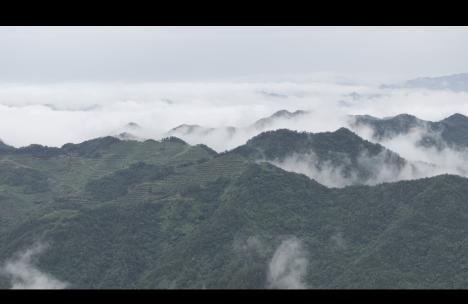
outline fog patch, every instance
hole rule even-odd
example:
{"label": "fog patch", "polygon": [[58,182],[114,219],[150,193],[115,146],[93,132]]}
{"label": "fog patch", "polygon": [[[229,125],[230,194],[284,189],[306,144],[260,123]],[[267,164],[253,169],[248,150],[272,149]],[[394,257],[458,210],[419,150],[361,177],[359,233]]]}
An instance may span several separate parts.
{"label": "fog patch", "polygon": [[[371,140],[376,141],[387,148],[397,153],[412,164],[416,171],[406,168],[401,174],[401,179],[407,179],[429,177],[442,174],[455,174],[468,177],[468,149],[463,147],[449,146],[442,140],[437,132],[432,132],[424,127],[414,128],[408,133],[395,136],[391,138],[386,138],[379,140],[372,139],[372,131],[368,128],[361,128],[356,130],[356,133],[362,137]],[[420,143],[426,138],[429,138],[436,144],[432,146],[427,146]]]}
{"label": "fog patch", "polygon": [[40,270],[35,266],[36,258],[40,255],[47,249],[47,245],[40,243],[36,243],[34,246],[19,253],[5,263],[0,270],[0,274],[9,278],[11,283],[11,289],[63,289],[67,287],[68,283],[60,281],[51,275]]}
{"label": "fog patch", "polygon": [[[264,131],[285,128],[292,130],[312,132],[324,132],[348,126],[347,115],[366,114],[382,117],[406,113],[428,120],[439,120],[456,112],[468,114],[468,93],[413,89],[382,89],[375,86],[314,81],[302,82],[283,81],[279,82],[165,82],[117,83],[69,83],[36,85],[14,84],[0,84],[0,136],[5,143],[16,147],[36,144],[59,146],[69,142],[76,143],[102,136],[117,135],[125,132],[131,134],[133,138],[158,140],[167,136],[168,131],[182,124],[197,125],[212,131],[178,135],[189,144],[205,144],[219,152],[231,149],[243,144],[252,137]],[[264,128],[252,127],[255,122],[280,110],[303,110],[309,113],[290,119],[278,119]],[[128,122],[136,123],[141,128],[129,128]],[[130,138],[127,133],[121,138]]]}
{"label": "fog patch", "polygon": [[350,160],[345,154],[341,159],[343,163],[340,165],[334,164],[329,160],[321,160],[312,150],[309,153],[301,154],[294,153],[281,160],[276,159],[268,162],[284,170],[297,173],[303,174],[314,180],[324,185],[331,187],[342,187],[353,184],[357,178],[356,174],[352,172],[345,176],[345,164],[351,164]]}
{"label": "fog patch", "polygon": [[342,231],[339,231],[335,233],[330,237],[330,240],[335,247],[335,248],[340,249],[345,249],[347,248],[347,244]]}
{"label": "fog patch", "polygon": [[[231,126],[242,130],[230,140],[226,132],[216,132],[208,137],[201,135],[186,141],[193,144],[216,145],[215,150],[221,151],[236,147],[261,131],[248,128],[252,123],[282,109],[293,111],[300,109],[328,111],[328,120],[337,114],[335,106],[340,97],[354,91],[364,94],[369,89],[364,86],[346,86],[333,83],[255,82],[147,82],[145,83],[69,83],[36,85],[14,84],[0,84],[0,136],[6,143],[16,147],[37,144],[52,146],[59,146],[70,142],[75,143],[98,137],[128,132],[140,138],[161,140],[171,128],[184,124],[200,125],[207,128],[225,128]],[[325,118],[321,122],[313,120],[296,127],[301,129],[305,127],[309,130],[317,126],[324,130],[330,128]],[[288,104],[284,104],[285,98],[279,98],[274,94],[259,94],[260,91],[286,95]],[[130,121],[138,124],[141,128],[128,130],[127,125]]]}
{"label": "fog patch", "polygon": [[[417,160],[409,161],[398,157],[398,155],[388,150],[384,150],[375,155],[371,155],[366,151],[362,151],[353,162],[348,155],[341,153],[331,153],[340,161],[334,161],[327,159],[321,159],[312,151],[303,154],[293,153],[282,159],[269,160],[264,160],[286,171],[303,174],[316,181],[328,187],[340,188],[353,185],[374,185],[405,180],[410,180],[433,176],[446,173],[467,176],[468,170],[468,151],[463,152],[447,149],[442,151],[442,155],[435,155],[433,159],[437,163]],[[435,148],[433,148],[433,153],[438,153]]]}
{"label": "fog patch", "polygon": [[272,258],[268,266],[267,281],[267,287],[275,289],[304,289],[308,287],[304,280],[307,273],[308,261],[306,252],[302,243],[297,237],[291,237],[281,242],[281,243],[274,253]]}
{"label": "fog patch", "polygon": [[234,242],[234,248],[243,251],[247,251],[251,250],[258,251],[264,251],[264,246],[265,246],[258,236],[249,236],[248,238],[244,240],[236,239]]}

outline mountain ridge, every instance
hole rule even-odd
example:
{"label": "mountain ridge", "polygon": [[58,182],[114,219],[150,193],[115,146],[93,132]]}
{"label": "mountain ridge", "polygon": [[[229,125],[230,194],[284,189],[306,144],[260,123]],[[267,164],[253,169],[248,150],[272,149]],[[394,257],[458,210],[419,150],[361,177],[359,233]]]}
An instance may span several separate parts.
{"label": "mountain ridge", "polygon": [[381,85],[380,87],[383,89],[394,89],[403,88],[416,89],[445,90],[451,90],[457,92],[468,92],[468,73],[459,73],[461,74],[456,74],[434,77],[422,77],[409,80],[399,84],[387,85]]}
{"label": "mountain ridge", "polygon": [[413,115],[407,114],[400,114],[395,116],[382,118],[373,117],[366,115],[350,115],[349,123],[351,128],[358,128],[362,126],[370,127],[373,132],[372,137],[376,140],[390,139],[396,136],[406,135],[414,131],[418,131],[422,133],[422,137],[419,144],[428,147],[433,146],[442,149],[445,145],[463,148],[468,147],[468,137],[466,134],[468,131],[468,117],[460,113],[456,113],[438,121],[430,121],[420,119]]}

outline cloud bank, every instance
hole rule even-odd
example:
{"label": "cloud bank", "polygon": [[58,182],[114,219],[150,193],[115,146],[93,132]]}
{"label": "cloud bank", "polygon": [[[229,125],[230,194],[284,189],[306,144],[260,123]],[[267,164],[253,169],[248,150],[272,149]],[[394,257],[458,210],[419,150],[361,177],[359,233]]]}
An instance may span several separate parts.
{"label": "cloud bank", "polygon": [[[0,84],[0,139],[7,144],[18,147],[35,143],[50,146],[60,146],[69,142],[77,143],[93,138],[127,132],[127,138],[160,139],[172,134],[168,131],[182,124],[202,126],[198,131],[172,133],[191,144],[203,143],[219,152],[231,149],[243,144],[249,139],[263,131],[284,128],[300,131],[316,132],[333,131],[341,127],[350,127],[348,115],[367,114],[379,117],[386,117],[404,113],[412,114],[422,119],[437,121],[456,113],[468,114],[468,93],[443,90],[397,89],[383,89],[377,86],[349,84],[316,80],[311,82],[238,82],[80,83],[31,85],[17,84]],[[447,147],[441,151],[420,147],[415,144],[422,131],[416,131],[411,134],[379,142],[384,146],[396,152],[411,162],[417,163],[418,171],[410,168],[395,175],[392,168],[384,168],[376,182],[381,182],[423,177],[443,173],[453,173],[467,176],[467,152]],[[310,160],[303,164],[296,154],[278,164],[288,170],[303,173],[328,185],[341,186],[352,184],[353,180],[342,178],[341,168],[325,167],[318,171],[310,166]],[[273,123],[262,128],[253,127],[254,122],[283,109],[291,111],[304,110],[308,113],[292,119],[276,119]],[[375,142],[367,129],[352,129],[360,136]],[[436,165],[428,168],[420,162]],[[135,123],[140,127],[131,127],[130,123]]]}
{"label": "cloud bank", "polygon": [[301,241],[295,237],[290,237],[282,242],[276,250],[269,264],[267,278],[267,288],[284,289],[305,289],[307,286],[304,280],[307,273],[308,260],[307,257],[306,252]]}
{"label": "cloud bank", "polygon": [[[423,119],[441,119],[456,112],[468,114],[468,94],[462,92],[380,89],[376,87],[315,81],[306,83],[284,82],[265,82],[155,83],[87,83],[38,85],[0,84],[0,138],[11,145],[22,146],[35,143],[57,147],[68,142],[79,142],[92,138],[126,131],[125,125],[132,121],[143,127],[138,131],[132,130],[140,137],[157,139],[165,135],[167,131],[181,124],[193,124],[217,128],[229,126],[244,128],[261,118],[266,117],[279,110],[309,110],[310,115],[301,119],[288,122],[284,121],[272,126],[271,129],[282,127],[313,132],[328,131],[346,125],[346,114],[368,114],[382,117],[405,113],[413,114]],[[229,140],[222,133],[211,137],[194,137],[189,141],[216,145],[218,150],[230,149],[244,142],[257,132],[247,129]]]}
{"label": "cloud bank", "polygon": [[47,246],[41,243],[37,243],[32,247],[16,255],[17,256],[6,262],[0,270],[0,274],[9,278],[11,282],[12,289],[63,289],[67,287],[68,283],[63,282],[55,278],[51,275],[40,270],[34,265],[34,259],[46,250]]}

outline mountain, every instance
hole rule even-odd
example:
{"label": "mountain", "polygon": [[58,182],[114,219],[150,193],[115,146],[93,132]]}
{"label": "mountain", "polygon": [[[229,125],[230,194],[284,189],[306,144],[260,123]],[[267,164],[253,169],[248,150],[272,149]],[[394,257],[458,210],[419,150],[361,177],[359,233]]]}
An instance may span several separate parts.
{"label": "mountain", "polygon": [[[415,133],[419,136],[418,145],[426,147],[434,147],[441,149],[447,146],[455,148],[464,148],[468,147],[468,117],[460,113],[456,113],[451,116],[439,121],[429,121],[420,119],[413,115],[407,114],[401,114],[391,117],[379,118],[368,115],[349,115],[348,120],[344,125],[354,131],[358,132],[364,127],[372,129],[372,140],[381,141],[399,136]],[[278,128],[284,128],[284,126],[294,122],[294,120],[307,118],[308,111],[298,110],[294,112],[290,112],[286,110],[281,110],[268,117],[263,118],[244,128],[227,127],[215,128],[209,128],[197,125],[190,125],[184,124],[170,130],[166,135],[179,137],[193,144],[198,143],[205,143],[211,145],[215,145],[220,142],[232,141],[234,147],[244,143],[246,139],[246,135],[254,136],[261,132]]]}
{"label": "mountain", "polygon": [[[329,188],[304,175],[286,171],[260,159],[285,159],[291,153],[309,153],[312,149],[321,162],[340,163],[360,172],[370,172],[358,162],[361,155],[385,155],[384,159],[396,167],[406,161],[381,146],[364,140],[349,130],[343,128],[334,132],[310,133],[281,130],[262,133],[238,148],[224,153],[217,153],[205,145],[192,146],[174,136],[160,141],[124,141],[111,137],[98,138],[77,144],[67,144],[57,149],[36,145],[0,153],[0,266],[0,288],[10,288],[18,279],[17,266],[23,276],[51,276],[68,288],[354,288],[468,288],[468,244],[465,239],[468,232],[468,178],[450,175],[375,185],[357,185],[341,188]],[[43,252],[37,253],[38,244],[42,244]]]}
{"label": "mountain", "polygon": [[135,140],[133,141],[141,140],[140,138],[128,132],[123,132],[119,134],[115,136],[113,136],[121,140]]}
{"label": "mountain", "polygon": [[380,141],[386,139],[390,139],[397,136],[406,135],[412,132],[418,132],[422,134],[418,144],[428,147],[433,146],[440,148],[446,146],[451,146],[464,148],[468,147],[468,116],[457,113],[440,121],[436,122],[421,120],[414,116],[407,114],[401,114],[396,116],[381,119],[367,115],[356,115],[350,117],[349,125],[353,129],[357,129],[360,127],[369,127],[373,132],[372,136],[374,140]]}
{"label": "mountain", "polygon": [[257,120],[252,126],[257,129],[259,130],[263,130],[269,127],[270,127],[276,123],[280,120],[289,120],[293,119],[298,118],[307,114],[309,112],[301,110],[298,110],[294,112],[290,112],[286,110],[280,110],[271,115],[271,116]]}
{"label": "mountain", "polygon": [[0,153],[10,151],[14,149],[15,148],[6,144],[1,140],[0,141]]}
{"label": "mountain", "polygon": [[122,141],[113,137],[104,137],[91,140],[78,144],[67,144],[59,148],[54,148],[35,145],[19,148],[13,148],[0,154],[0,204],[2,208],[0,215],[0,231],[9,227],[32,212],[49,208],[54,208],[62,204],[85,203],[94,199],[81,195],[91,181],[112,174],[142,161],[149,165],[174,167],[178,168],[205,161],[212,158],[217,153],[204,145],[190,146],[178,138],[168,138],[161,141],[148,140],[143,142],[135,141]]}
{"label": "mountain", "polygon": [[176,127],[167,132],[166,135],[171,136],[175,136],[179,137],[199,135],[210,135],[210,133],[224,133],[231,137],[240,132],[255,131],[262,131],[269,128],[273,127],[276,123],[291,120],[302,117],[308,113],[307,111],[299,110],[292,112],[285,110],[281,110],[276,112],[270,116],[262,118],[258,120],[252,124],[244,128],[237,128],[230,126],[226,127],[214,128],[210,128],[197,125],[183,124]]}
{"label": "mountain", "polygon": [[207,128],[196,125],[183,124],[176,127],[175,127],[167,133],[171,135],[179,133],[186,135],[194,132],[201,133],[208,133],[215,129],[211,128]]}
{"label": "mountain", "polygon": [[182,124],[172,129],[166,133],[166,135],[171,136],[179,136],[202,135],[208,135],[209,133],[218,132],[225,132],[227,135],[231,136],[235,134],[236,130],[236,128],[232,127],[214,128],[210,128],[204,127],[197,125]]}
{"label": "mountain", "polygon": [[382,85],[381,88],[409,88],[437,90],[450,90],[458,92],[468,92],[468,73],[463,73],[459,74],[445,76],[435,77],[425,77],[409,80],[401,84],[391,85]]}
{"label": "mountain", "polygon": [[[51,193],[54,203],[25,217],[0,235],[0,261],[8,260],[19,251],[26,250],[39,240],[47,244],[47,251],[37,257],[35,267],[66,283],[69,288],[292,288],[300,286],[306,288],[466,288],[468,246],[466,242],[468,207],[468,179],[447,175],[413,181],[406,181],[375,186],[355,186],[342,189],[330,189],[300,174],[290,173],[266,163],[255,163],[236,153],[222,153],[202,162],[170,169],[169,163],[147,164],[140,162],[101,176],[90,176],[86,185],[76,193],[64,193],[59,197]],[[28,197],[18,189],[6,187],[26,199],[15,205],[25,205]],[[7,289],[11,282],[3,276],[0,285]]]}
{"label": "mountain", "polygon": [[333,132],[314,133],[293,131],[286,129],[282,129],[264,132],[252,138],[244,145],[233,150],[233,152],[237,152],[245,156],[249,156],[255,154],[255,158],[263,156],[266,159],[283,158],[291,153],[306,153],[313,150],[325,157],[329,152],[345,153],[355,158],[365,149],[372,154],[378,154],[385,149],[381,146],[364,140],[348,129],[341,128]]}
{"label": "mountain", "polygon": [[268,117],[263,118],[251,124],[244,127],[235,127],[229,126],[212,128],[193,124],[182,124],[166,132],[164,136],[172,136],[180,138],[186,141],[190,144],[198,144],[202,143],[207,145],[219,152],[226,151],[243,144],[251,137],[263,131],[280,127],[290,127],[299,120],[306,118],[308,112],[299,110],[294,112],[290,112],[286,110],[281,110]]}
{"label": "mountain", "polygon": [[442,131],[441,136],[448,144],[457,145],[463,147],[468,147],[468,117],[461,114],[457,113],[444,119],[439,122],[441,126]]}
{"label": "mountain", "polygon": [[[305,174],[323,184],[330,186],[343,186],[355,184],[369,184],[395,180],[406,170],[414,171],[418,169],[412,166],[397,154],[377,144],[364,140],[351,131],[345,128],[341,128],[334,132],[315,133],[299,132],[283,129],[265,132],[252,138],[244,145],[234,149],[230,153],[236,153],[253,160],[270,162],[286,170]],[[385,176],[379,175],[385,173]]]}
{"label": "mountain", "polygon": [[420,119],[412,115],[406,114],[401,114],[396,116],[387,118],[380,119],[369,115],[356,115],[351,117],[352,126],[359,126],[363,125],[372,127],[374,133],[374,137],[378,139],[389,138],[403,134],[409,133],[413,128],[420,127],[425,127],[428,122]]}
{"label": "mountain", "polygon": [[130,130],[141,129],[141,126],[138,124],[134,122],[130,122],[126,124],[125,127],[126,128]]}

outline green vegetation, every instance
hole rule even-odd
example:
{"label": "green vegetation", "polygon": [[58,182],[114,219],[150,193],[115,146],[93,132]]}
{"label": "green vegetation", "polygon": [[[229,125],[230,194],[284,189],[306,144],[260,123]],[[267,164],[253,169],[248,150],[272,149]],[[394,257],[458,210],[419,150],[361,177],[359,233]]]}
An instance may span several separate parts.
{"label": "green vegetation", "polygon": [[339,171],[343,177],[352,180],[352,184],[364,184],[376,178],[383,166],[392,169],[396,176],[403,168],[408,163],[397,154],[378,144],[375,144],[361,138],[346,128],[341,128],[333,132],[315,133],[299,132],[283,129],[265,132],[252,138],[244,145],[227,153],[236,153],[253,160],[260,161],[280,162],[284,161],[289,157],[299,161],[303,167],[312,166],[318,171],[325,169]]}
{"label": "green vegetation", "polygon": [[[29,248],[37,241],[47,242],[49,249],[36,259],[38,268],[70,284],[69,288],[266,288],[269,263],[275,251],[284,239],[294,236],[303,242],[308,264],[304,282],[308,288],[468,288],[468,179],[450,175],[371,186],[355,186],[338,189],[328,188],[300,174],[287,172],[267,163],[256,163],[253,156],[260,152],[267,156],[282,157],[292,150],[303,151],[313,147],[319,155],[330,155],[329,151],[358,155],[364,148],[372,153],[380,153],[383,147],[364,141],[345,128],[335,132],[312,135],[284,130],[264,133],[254,138],[244,146],[227,153],[217,154],[206,146],[191,146],[174,138],[162,141],[123,141],[105,138],[74,145],[66,145],[47,157],[33,149],[26,152],[9,151],[0,155],[0,262],[6,261],[19,251]],[[9,282],[2,276],[0,287],[9,288]]]}
{"label": "green vegetation", "polygon": [[85,187],[85,191],[90,193],[94,199],[101,200],[107,200],[114,199],[127,194],[129,187],[146,181],[152,181],[164,178],[173,173],[174,169],[171,167],[165,167],[153,165],[148,165],[142,162],[130,165],[129,168],[116,171],[110,175],[94,180],[88,182]]}
{"label": "green vegetation", "polygon": [[446,145],[458,148],[464,148],[468,147],[468,117],[457,113],[440,121],[436,122],[421,120],[414,116],[406,114],[401,114],[393,117],[381,119],[367,115],[358,115],[354,116],[351,125],[355,127],[365,126],[371,128],[373,132],[373,138],[379,140],[390,138],[400,135],[406,135],[415,130],[422,132],[421,140],[417,143],[426,147],[435,147],[441,149]]}

